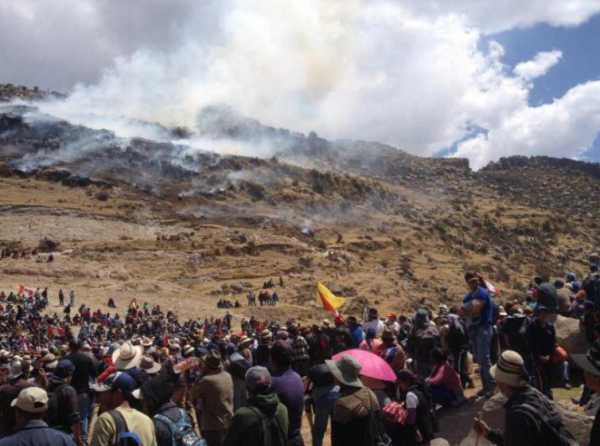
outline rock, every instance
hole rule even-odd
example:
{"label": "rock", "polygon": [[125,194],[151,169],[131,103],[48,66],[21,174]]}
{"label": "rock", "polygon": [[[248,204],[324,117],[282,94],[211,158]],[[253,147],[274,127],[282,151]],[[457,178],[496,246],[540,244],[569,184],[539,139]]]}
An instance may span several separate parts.
{"label": "rock", "polygon": [[557,343],[567,350],[568,354],[580,353],[584,353],[588,348],[586,339],[584,334],[580,327],[579,320],[558,315],[555,325]]}

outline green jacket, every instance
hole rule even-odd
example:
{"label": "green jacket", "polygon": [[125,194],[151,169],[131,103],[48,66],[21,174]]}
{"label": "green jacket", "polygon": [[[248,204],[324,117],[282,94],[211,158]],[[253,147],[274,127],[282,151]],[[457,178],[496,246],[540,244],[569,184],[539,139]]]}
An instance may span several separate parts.
{"label": "green jacket", "polygon": [[269,393],[251,397],[248,401],[248,406],[239,408],[235,413],[223,446],[285,446],[288,434],[288,418],[287,409],[279,400],[275,393]]}

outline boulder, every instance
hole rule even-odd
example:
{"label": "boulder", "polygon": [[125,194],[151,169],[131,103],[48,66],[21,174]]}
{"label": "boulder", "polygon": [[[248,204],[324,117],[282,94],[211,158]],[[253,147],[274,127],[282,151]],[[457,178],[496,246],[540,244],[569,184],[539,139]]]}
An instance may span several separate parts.
{"label": "boulder", "polygon": [[578,353],[583,353],[587,350],[588,346],[585,336],[580,326],[580,323],[578,319],[564,317],[559,315],[557,318],[555,325],[557,343],[564,348],[571,354]]}
{"label": "boulder", "polygon": [[[556,410],[558,410],[567,429],[575,438],[579,444],[588,444],[591,430],[593,423],[593,418],[581,412],[577,411],[573,405],[566,402],[560,401],[555,403]],[[493,429],[498,429],[502,431],[504,428],[504,420],[505,416],[503,407],[506,402],[504,396],[498,393],[484,403],[479,413],[482,419]],[[476,436],[472,435],[470,431],[459,443],[462,446],[468,446],[475,445]],[[478,444],[480,445],[487,444],[480,440]],[[463,417],[463,422],[467,424],[468,420]],[[472,418],[468,426],[472,426]],[[473,415],[478,412],[474,411]]]}

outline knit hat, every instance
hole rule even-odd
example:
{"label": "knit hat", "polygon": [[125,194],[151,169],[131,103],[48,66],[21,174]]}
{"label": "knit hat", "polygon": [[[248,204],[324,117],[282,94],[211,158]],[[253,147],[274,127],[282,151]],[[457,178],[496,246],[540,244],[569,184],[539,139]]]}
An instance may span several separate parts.
{"label": "knit hat", "polygon": [[498,382],[514,387],[522,387],[527,385],[528,380],[523,358],[519,353],[509,350],[505,350],[501,355],[496,365],[492,367],[490,371],[492,375]]}

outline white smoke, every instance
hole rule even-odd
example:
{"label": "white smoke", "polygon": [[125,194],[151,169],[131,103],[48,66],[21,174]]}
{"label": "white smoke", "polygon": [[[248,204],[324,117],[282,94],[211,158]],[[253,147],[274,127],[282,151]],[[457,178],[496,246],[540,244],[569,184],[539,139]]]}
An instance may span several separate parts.
{"label": "white smoke", "polygon": [[[81,29],[81,45],[91,47],[91,55],[118,55],[105,69],[97,82],[76,85],[67,101],[44,104],[43,111],[89,127],[113,129],[119,136],[141,136],[160,140],[167,137],[158,128],[139,124],[143,121],[194,128],[198,111],[213,104],[227,104],[240,113],[271,125],[306,132],[313,130],[326,137],[381,141],[420,155],[431,155],[462,140],[458,154],[470,156],[477,168],[502,154],[545,154],[543,146],[533,145],[525,132],[513,132],[512,147],[486,143],[481,135],[465,139],[473,127],[484,128],[493,136],[518,118],[536,117],[542,111],[527,105],[532,82],[510,72],[502,64],[503,50],[497,43],[480,50],[482,33],[542,22],[572,26],[584,21],[600,9],[598,0],[574,1],[567,7],[563,1],[500,2],[496,5],[468,0],[454,2],[371,0],[305,0],[293,2],[277,0],[172,1],[172,8],[157,0],[122,2],[81,1],[76,9],[78,21],[87,21],[89,30]],[[191,143],[205,148],[252,155],[269,156],[269,147],[241,147],[227,141],[217,143],[202,140]],[[44,2],[23,0],[23,5],[12,12],[23,23],[43,22]],[[577,137],[577,148],[557,146],[552,149],[573,156],[592,142],[596,132],[588,129]],[[75,56],[65,66],[91,63],[83,48],[76,46]],[[60,29],[57,34],[71,45],[77,45],[77,37]],[[563,131],[570,136],[581,130],[570,122]],[[68,0],[57,0],[58,9],[67,14]],[[529,122],[520,122],[523,129],[529,128]],[[564,137],[559,141],[570,142],[574,138]],[[572,103],[565,94],[565,107]],[[103,37],[98,44],[95,34]]]}

